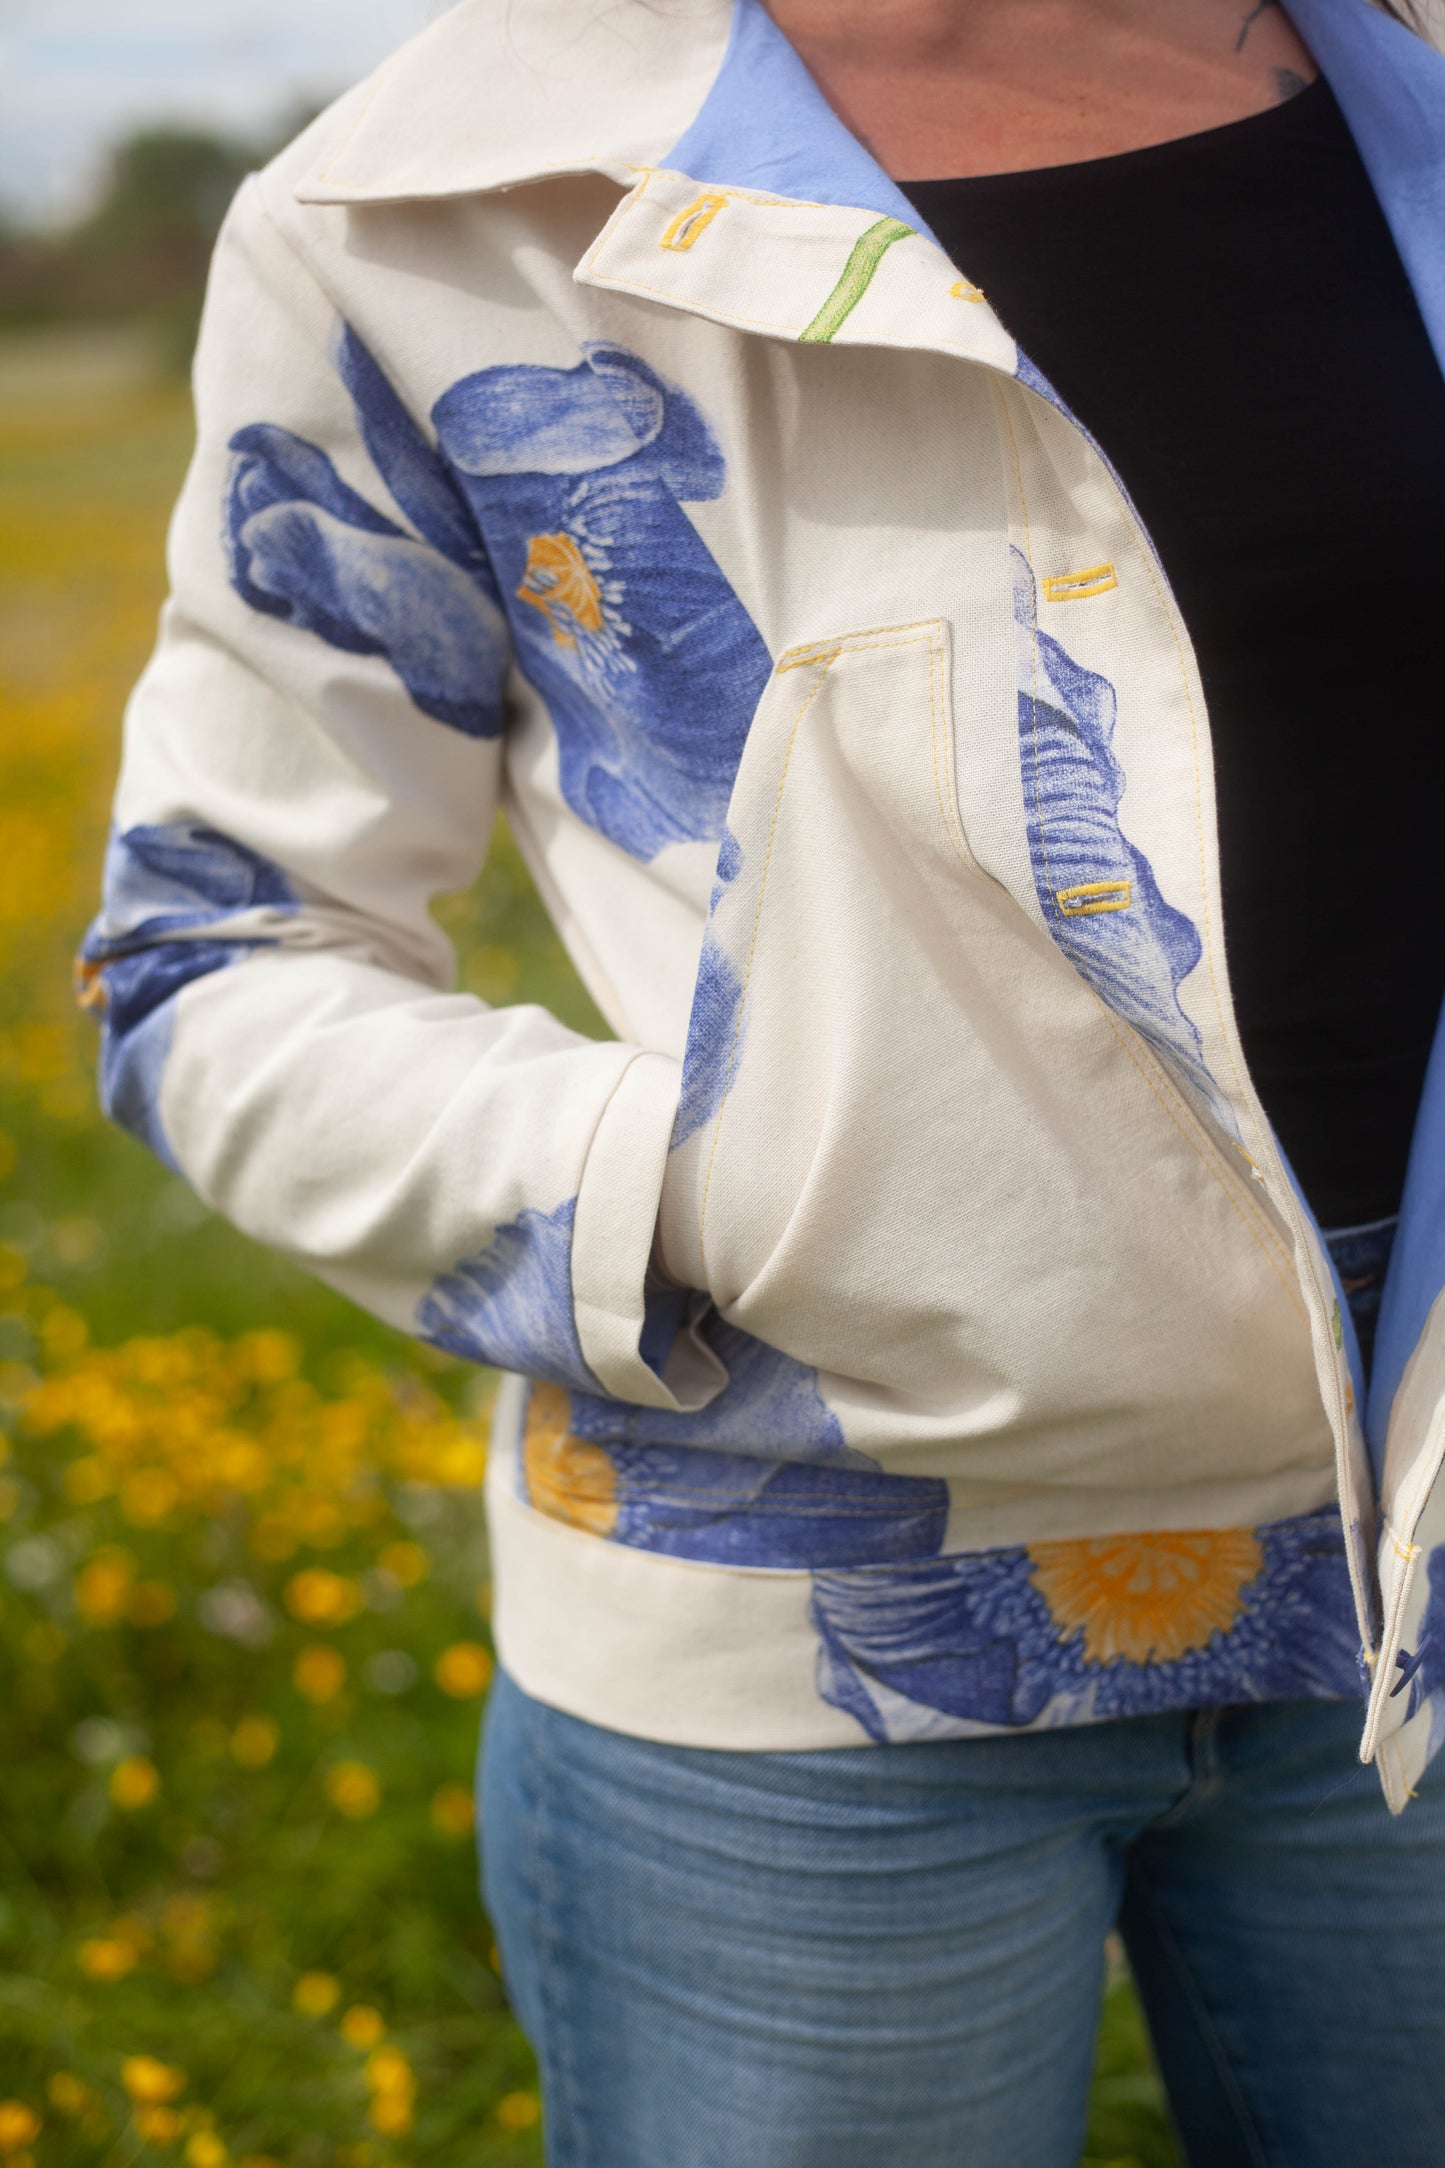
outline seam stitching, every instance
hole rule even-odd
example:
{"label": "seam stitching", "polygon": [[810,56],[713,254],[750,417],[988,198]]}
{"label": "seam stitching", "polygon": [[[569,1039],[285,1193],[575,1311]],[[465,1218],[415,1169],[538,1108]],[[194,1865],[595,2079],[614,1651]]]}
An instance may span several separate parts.
{"label": "seam stitching", "polygon": [[825,683],[828,669],[838,653],[836,648],[822,660],[817,679],[794,719],[777,789],[760,878],[749,950],[729,1054],[727,1075],[714,1127],[698,1215],[699,1260],[706,1271],[705,1223],[717,1151],[735,1073],[740,1036],[757,950],[770,869],[783,796],[798,735],[804,720]]}
{"label": "seam stitching", "polygon": [[1239,2133],[1249,2151],[1250,2168],[1269,2168],[1269,2158],[1202,1990],[1176,1939],[1171,1924],[1144,1876],[1136,1870],[1128,1879],[1138,1905],[1149,1914],[1161,1955],[1165,1958],[1193,2014],[1217,2081],[1235,2114]]}

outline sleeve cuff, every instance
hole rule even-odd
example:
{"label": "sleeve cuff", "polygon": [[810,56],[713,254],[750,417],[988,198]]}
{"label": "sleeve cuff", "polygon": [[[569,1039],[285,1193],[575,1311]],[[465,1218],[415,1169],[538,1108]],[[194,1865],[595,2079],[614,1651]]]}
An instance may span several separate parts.
{"label": "sleeve cuff", "polygon": [[640,1350],[646,1315],[646,1282],[652,1256],[660,1195],[675,1120],[680,1084],[680,1064],[668,1055],[642,1051],[627,1065],[601,1116],[587,1156],[578,1193],[572,1245],[572,1293],[578,1340],[586,1363],[607,1395],[637,1405],[689,1413],[708,1405],[727,1381],[727,1371],[690,1328],[678,1332],[659,1376]]}

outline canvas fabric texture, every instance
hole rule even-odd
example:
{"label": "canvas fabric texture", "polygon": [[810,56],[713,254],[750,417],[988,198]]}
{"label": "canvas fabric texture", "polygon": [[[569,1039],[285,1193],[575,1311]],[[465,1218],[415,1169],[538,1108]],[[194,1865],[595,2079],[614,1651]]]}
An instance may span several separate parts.
{"label": "canvas fabric texture", "polygon": [[[103,908],[82,954],[82,993],[101,1015],[106,1105],[218,1209],[402,1330],[505,1373],[488,1482],[502,1660],[529,1693],[600,1724],[686,1745],[803,1748],[1005,1731],[1225,1701],[1369,1693],[1365,1744],[1397,1809],[1445,1728],[1445,1338],[1440,1079],[1432,1080],[1380,1325],[1384,1402],[1365,1418],[1340,1291],[1245,1070],[1228,993],[1205,708],[1187,631],[1146,535],[1102,453],[819,96],[756,0],[685,10],[465,0],[244,188],[220,239],[197,362],[198,449],[171,532],[172,602],[129,715]],[[1425,306],[1434,261],[1421,219],[1445,194],[1445,61],[1358,0],[1303,0],[1293,11],[1336,85]],[[477,878],[500,805],[614,1041],[586,1041],[541,1010],[459,994],[429,903]],[[1369,132],[1392,69],[1413,98],[1414,128]]]}

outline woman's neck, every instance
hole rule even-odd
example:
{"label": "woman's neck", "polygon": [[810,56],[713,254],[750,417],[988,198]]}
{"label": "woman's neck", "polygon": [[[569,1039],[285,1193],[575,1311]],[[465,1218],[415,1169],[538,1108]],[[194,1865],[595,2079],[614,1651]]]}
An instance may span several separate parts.
{"label": "woman's neck", "polygon": [[1313,81],[1318,70],[1277,0],[970,0],[766,0],[770,10],[836,111],[891,175],[900,180],[974,175],[1075,162],[1132,150],[1218,126],[1265,109]]}

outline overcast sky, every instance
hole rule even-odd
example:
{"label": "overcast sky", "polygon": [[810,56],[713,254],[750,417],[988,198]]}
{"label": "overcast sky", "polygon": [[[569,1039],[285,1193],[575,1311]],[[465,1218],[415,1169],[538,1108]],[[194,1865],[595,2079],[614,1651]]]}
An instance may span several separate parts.
{"label": "overcast sky", "polygon": [[195,121],[244,132],[261,129],[303,100],[323,100],[369,71],[380,57],[444,9],[447,0],[0,0],[0,209],[36,219],[62,216],[85,200],[111,142],[142,121]]}

